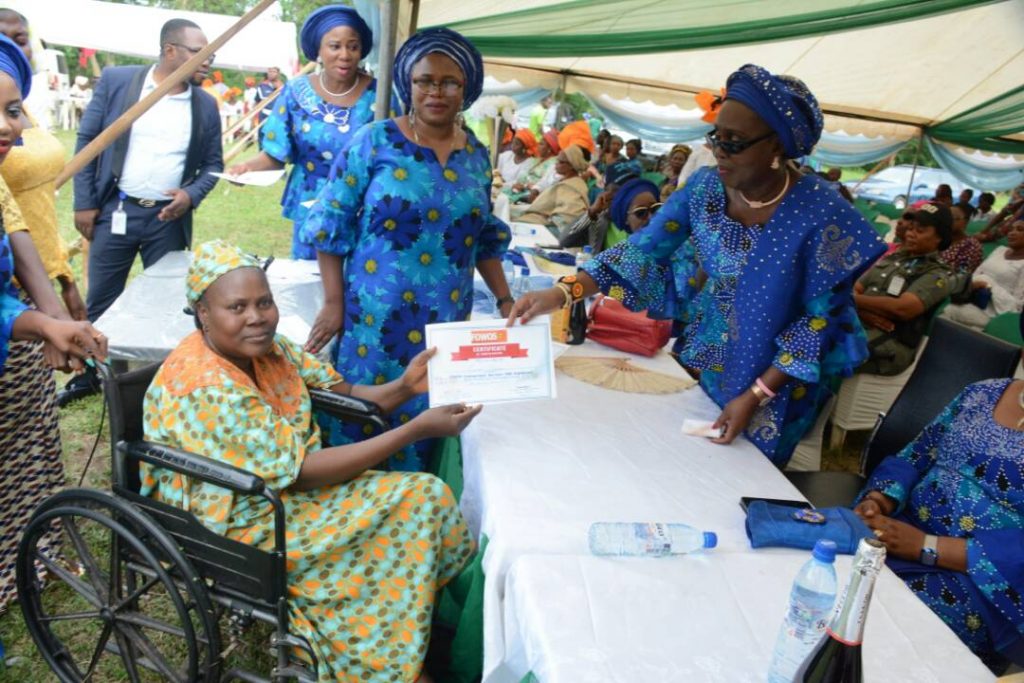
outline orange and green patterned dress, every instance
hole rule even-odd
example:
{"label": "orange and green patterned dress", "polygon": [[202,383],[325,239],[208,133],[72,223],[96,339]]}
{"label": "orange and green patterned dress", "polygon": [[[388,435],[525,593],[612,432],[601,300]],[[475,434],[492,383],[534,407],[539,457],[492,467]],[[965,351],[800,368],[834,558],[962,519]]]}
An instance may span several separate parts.
{"label": "orange and green patterned dress", "polygon": [[[429,641],[432,611],[438,590],[457,574],[475,549],[450,489],[432,474],[368,472],[346,483],[308,491],[291,490],[307,453],[320,448],[320,433],[312,414],[308,387],[327,388],[342,381],[336,372],[278,334],[271,352],[254,362],[256,382],[228,361],[211,352],[198,331],[183,340],[163,364],[145,398],[145,431],[147,440],[202,454],[256,473],[281,495],[287,510],[288,568],[292,627],[316,648],[320,661],[319,681],[415,681],[420,674]],[[143,466],[143,493],[191,511],[211,529],[227,537],[267,549],[273,546],[273,517],[267,503],[158,469]]]}

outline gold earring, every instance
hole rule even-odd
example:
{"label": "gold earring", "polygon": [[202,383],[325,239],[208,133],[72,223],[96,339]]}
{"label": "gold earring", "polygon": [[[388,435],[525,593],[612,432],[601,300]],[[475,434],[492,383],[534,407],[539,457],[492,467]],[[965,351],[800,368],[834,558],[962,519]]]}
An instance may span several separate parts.
{"label": "gold earring", "polygon": [[777,157],[774,157],[770,167],[772,168],[770,169],[776,170],[780,168],[779,156],[775,156]]}

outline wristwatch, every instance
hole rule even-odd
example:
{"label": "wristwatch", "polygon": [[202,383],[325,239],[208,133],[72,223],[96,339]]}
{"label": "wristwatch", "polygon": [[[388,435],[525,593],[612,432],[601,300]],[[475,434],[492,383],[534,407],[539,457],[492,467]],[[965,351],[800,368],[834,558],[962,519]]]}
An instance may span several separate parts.
{"label": "wristwatch", "polygon": [[500,307],[506,303],[510,303],[514,304],[515,300],[512,296],[508,295],[497,299],[496,302],[496,308],[500,309]]}
{"label": "wristwatch", "polygon": [[921,564],[931,567],[936,565],[938,558],[937,547],[938,539],[936,535],[927,534],[924,539],[922,548],[920,552],[919,560]]}

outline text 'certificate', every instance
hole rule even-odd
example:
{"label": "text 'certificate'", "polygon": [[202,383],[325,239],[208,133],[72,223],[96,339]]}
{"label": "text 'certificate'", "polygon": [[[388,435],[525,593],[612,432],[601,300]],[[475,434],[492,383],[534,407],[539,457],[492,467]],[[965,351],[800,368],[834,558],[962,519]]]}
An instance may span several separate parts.
{"label": "text 'certificate'", "polygon": [[438,352],[429,362],[428,373],[430,387],[429,402],[431,407],[455,403],[482,404],[554,398],[556,394],[554,366],[551,346],[549,316],[545,315],[532,320],[526,325],[505,326],[505,319],[482,320],[426,325],[426,347],[437,346]]}

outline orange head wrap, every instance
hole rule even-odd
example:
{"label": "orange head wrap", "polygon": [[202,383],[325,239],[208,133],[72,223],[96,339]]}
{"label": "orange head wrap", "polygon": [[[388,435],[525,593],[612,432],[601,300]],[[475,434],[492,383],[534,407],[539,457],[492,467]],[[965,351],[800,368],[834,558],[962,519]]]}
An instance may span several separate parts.
{"label": "orange head wrap", "polygon": [[523,144],[528,155],[532,157],[537,157],[539,152],[538,143],[532,132],[526,128],[519,128],[515,134],[515,138],[520,140]]}
{"label": "orange head wrap", "polygon": [[564,150],[574,144],[578,145],[582,148],[588,150],[592,155],[595,151],[596,147],[587,121],[575,121],[565,126],[558,135],[558,140],[560,148]]}
{"label": "orange head wrap", "polygon": [[709,91],[702,91],[695,96],[696,102],[705,113],[701,118],[707,123],[714,124],[717,118],[718,112],[726,96],[726,89],[721,87],[719,96]]}

